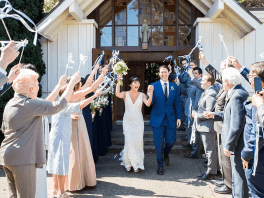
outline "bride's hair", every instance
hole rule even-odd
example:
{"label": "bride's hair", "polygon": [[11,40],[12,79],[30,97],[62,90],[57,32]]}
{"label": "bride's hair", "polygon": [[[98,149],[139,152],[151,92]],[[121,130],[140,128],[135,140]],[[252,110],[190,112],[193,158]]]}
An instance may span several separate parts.
{"label": "bride's hair", "polygon": [[140,78],[135,76],[133,76],[129,78],[129,85],[130,85],[134,82],[139,82],[140,84]]}

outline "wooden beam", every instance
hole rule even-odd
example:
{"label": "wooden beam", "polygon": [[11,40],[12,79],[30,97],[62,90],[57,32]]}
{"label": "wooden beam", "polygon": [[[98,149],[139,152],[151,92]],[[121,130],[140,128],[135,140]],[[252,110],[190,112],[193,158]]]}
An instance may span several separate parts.
{"label": "wooden beam", "polygon": [[86,16],[87,16],[95,9],[105,0],[94,0],[90,5],[89,3],[89,7],[87,7],[83,10]]}
{"label": "wooden beam", "polygon": [[209,10],[205,16],[207,18],[213,19],[217,18],[220,13],[224,10],[224,2],[221,0],[217,0]]}
{"label": "wooden beam", "polygon": [[[44,32],[49,26],[49,25],[55,21],[57,17],[58,17],[75,1],[73,0],[65,0],[60,6],[56,8],[56,10],[52,12],[52,13],[48,15],[48,17],[39,24],[38,24],[37,28],[39,33]],[[45,34],[42,35],[45,37]]]}
{"label": "wooden beam", "polygon": [[213,2],[209,0],[201,0],[209,9],[213,6]]}
{"label": "wooden beam", "polygon": [[198,9],[205,15],[208,11],[209,9],[204,3],[200,2],[199,2],[196,0],[189,0],[189,2],[190,2]]}
{"label": "wooden beam", "polygon": [[235,2],[232,0],[223,0],[226,5],[232,9],[234,13],[236,13],[237,16],[242,19],[250,26],[254,29],[257,29],[261,24],[252,16],[245,10]]}
{"label": "wooden beam", "polygon": [[81,21],[86,18],[85,14],[83,12],[76,2],[73,2],[69,7],[69,13],[73,16],[76,21]]}

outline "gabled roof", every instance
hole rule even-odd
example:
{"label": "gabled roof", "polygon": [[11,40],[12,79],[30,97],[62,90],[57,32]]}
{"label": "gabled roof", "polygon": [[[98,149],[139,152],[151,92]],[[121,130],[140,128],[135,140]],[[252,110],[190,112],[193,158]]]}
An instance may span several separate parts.
{"label": "gabled roof", "polygon": [[[189,0],[192,4],[202,12],[206,16],[201,20],[207,20],[211,21],[218,20],[225,20],[232,24],[237,31],[242,37],[254,30],[263,23],[260,20],[235,0]],[[62,0],[59,4],[40,21],[37,25],[40,34],[46,38],[50,40],[60,31],[63,25],[61,23],[66,20],[72,20],[81,21],[100,5],[104,0]],[[198,19],[194,25],[200,20]],[[94,22],[97,26],[95,20]]]}
{"label": "gabled roof", "polygon": [[[212,20],[210,21],[220,20],[220,18],[223,22],[224,20],[231,24],[241,36],[242,37],[251,32],[259,27],[262,23],[258,18],[243,6],[235,0],[188,0],[205,15],[206,20]],[[200,19],[198,19],[194,25],[196,25],[199,20]]]}
{"label": "gabled roof", "polygon": [[59,4],[42,19],[37,25],[38,30],[41,35],[50,40],[52,40],[53,37],[62,27],[61,23],[66,20],[69,20],[74,19],[78,21],[82,21],[84,19],[95,9],[104,1],[102,0],[62,0]]}

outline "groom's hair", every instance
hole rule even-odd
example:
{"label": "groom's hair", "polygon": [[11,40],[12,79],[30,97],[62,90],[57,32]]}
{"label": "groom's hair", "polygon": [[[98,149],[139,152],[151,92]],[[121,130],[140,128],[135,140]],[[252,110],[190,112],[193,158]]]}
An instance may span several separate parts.
{"label": "groom's hair", "polygon": [[159,73],[161,68],[165,68],[169,71],[168,72],[170,71],[168,66],[166,65],[161,65],[159,68]]}

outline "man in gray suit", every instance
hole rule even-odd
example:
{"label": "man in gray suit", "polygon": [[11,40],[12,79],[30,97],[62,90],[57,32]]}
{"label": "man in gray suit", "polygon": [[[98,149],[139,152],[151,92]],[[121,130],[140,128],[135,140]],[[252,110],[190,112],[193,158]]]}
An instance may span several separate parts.
{"label": "man in gray suit", "polygon": [[232,194],[234,198],[248,198],[248,188],[246,179],[242,164],[241,156],[241,152],[244,147],[243,137],[243,133],[245,122],[245,114],[244,103],[247,99],[249,95],[245,89],[241,85],[241,78],[240,74],[238,70],[234,68],[228,68],[223,71],[222,75],[223,85],[224,89],[227,94],[224,110],[220,112],[209,112],[204,115],[209,119],[214,118],[215,121],[219,121],[223,120],[222,137],[222,143],[224,152],[227,157],[230,157],[232,172]]}
{"label": "man in gray suit", "polygon": [[44,139],[42,125],[42,116],[47,116],[55,114],[64,109],[71,98],[75,84],[80,81],[80,72],[76,73],[72,78],[66,90],[59,100],[53,102],[47,101],[37,98],[37,94],[39,89],[38,80],[39,75],[34,71],[27,69],[21,70],[19,75],[12,85],[16,95],[7,104],[4,111],[2,128],[5,138],[2,143],[0,150],[0,165],[3,165],[7,177],[9,192],[9,197],[28,198],[35,198],[36,192],[36,168],[41,168],[46,162],[44,146]]}
{"label": "man in gray suit", "polygon": [[212,119],[207,119],[205,116],[205,112],[210,112],[213,110],[216,100],[215,102],[215,97],[217,94],[213,87],[215,80],[209,74],[205,74],[202,79],[201,84],[202,88],[205,90],[202,95],[198,103],[198,106],[197,111],[192,111],[192,116],[194,119],[193,131],[197,131],[198,135],[199,135],[204,147],[205,152],[208,159],[208,168],[206,172],[202,176],[198,176],[197,179],[202,180],[204,180],[213,179],[213,175],[218,173],[217,172],[217,158],[215,141],[216,137],[216,133],[214,130],[214,120]]}

